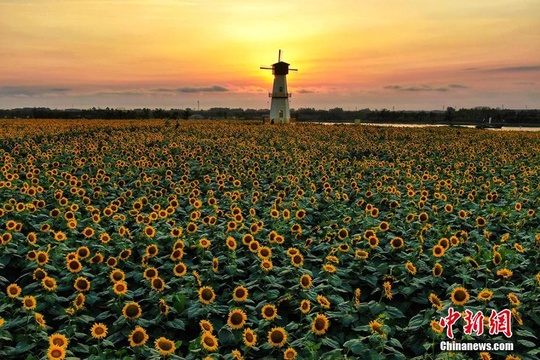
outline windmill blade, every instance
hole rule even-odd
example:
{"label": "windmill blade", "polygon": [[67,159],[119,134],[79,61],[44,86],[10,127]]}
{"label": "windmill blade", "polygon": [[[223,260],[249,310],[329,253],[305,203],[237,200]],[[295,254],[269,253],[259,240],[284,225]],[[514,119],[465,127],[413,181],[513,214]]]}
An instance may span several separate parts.
{"label": "windmill blade", "polygon": [[298,69],[292,68],[290,68],[289,71],[298,71]]}
{"label": "windmill blade", "polygon": [[262,66],[261,65],[260,69],[265,69],[270,70],[274,69],[272,67]]}

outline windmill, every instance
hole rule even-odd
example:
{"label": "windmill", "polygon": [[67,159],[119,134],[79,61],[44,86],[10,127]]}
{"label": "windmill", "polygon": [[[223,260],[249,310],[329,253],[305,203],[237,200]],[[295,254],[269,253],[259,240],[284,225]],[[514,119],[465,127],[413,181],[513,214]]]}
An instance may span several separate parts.
{"label": "windmill", "polygon": [[286,75],[291,71],[298,71],[298,69],[290,69],[289,64],[281,60],[281,50],[279,50],[278,57],[278,62],[271,65],[271,67],[262,66],[260,69],[271,70],[274,76],[273,89],[269,94],[271,100],[270,119],[276,123],[290,123],[289,97],[292,95],[287,90],[287,86]]}

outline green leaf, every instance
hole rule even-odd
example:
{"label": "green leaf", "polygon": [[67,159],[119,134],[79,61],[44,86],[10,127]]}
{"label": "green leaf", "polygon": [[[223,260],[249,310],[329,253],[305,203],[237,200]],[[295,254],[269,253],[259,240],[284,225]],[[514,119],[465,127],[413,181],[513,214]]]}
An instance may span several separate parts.
{"label": "green leaf", "polygon": [[389,306],[386,307],[386,312],[389,318],[394,319],[400,319],[405,317],[405,315],[400,310],[395,307]]}
{"label": "green leaf", "polygon": [[526,347],[535,347],[536,345],[536,344],[528,340],[523,339],[519,339],[521,340],[516,341],[520,344]]}
{"label": "green leaf", "polygon": [[185,324],[183,321],[179,319],[174,319],[176,320],[166,322],[165,326],[172,328],[180,330],[184,330],[185,328]]}
{"label": "green leaf", "polygon": [[325,345],[335,349],[339,349],[341,348],[338,342],[332,339],[327,337],[323,337],[322,339],[321,337],[321,343]]}
{"label": "green leaf", "polygon": [[421,326],[422,326],[423,322],[424,322],[424,318],[423,314],[419,313],[411,318],[408,324],[407,328],[411,329],[415,329]]}
{"label": "green leaf", "polygon": [[352,353],[356,355],[360,355],[364,349],[364,345],[362,341],[358,339],[353,339],[344,343],[343,346],[351,351],[352,351]]}

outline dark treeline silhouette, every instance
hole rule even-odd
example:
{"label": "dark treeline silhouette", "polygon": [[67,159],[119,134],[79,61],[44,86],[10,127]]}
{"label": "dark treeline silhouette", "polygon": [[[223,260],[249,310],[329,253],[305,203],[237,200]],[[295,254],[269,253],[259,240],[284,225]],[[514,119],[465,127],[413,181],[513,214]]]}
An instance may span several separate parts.
{"label": "dark treeline silhouette", "polygon": [[[479,107],[468,109],[455,109],[450,107],[443,111],[393,111],[385,109],[377,110],[364,109],[358,110],[346,110],[339,108],[326,109],[302,108],[291,110],[291,116],[298,122],[354,122],[359,120],[363,123],[405,123],[428,124],[450,124],[454,125],[467,124],[486,124],[490,122],[494,124],[513,125],[533,125],[540,126],[540,110],[521,109],[522,110]],[[0,109],[0,118],[82,119],[168,119],[177,120],[197,117],[207,119],[238,119],[261,120],[268,117],[269,113],[268,109],[250,109],[217,107],[204,110],[197,110],[189,108],[183,109],[140,108],[136,109],[93,108],[85,109],[53,109],[40,107],[30,108]]]}

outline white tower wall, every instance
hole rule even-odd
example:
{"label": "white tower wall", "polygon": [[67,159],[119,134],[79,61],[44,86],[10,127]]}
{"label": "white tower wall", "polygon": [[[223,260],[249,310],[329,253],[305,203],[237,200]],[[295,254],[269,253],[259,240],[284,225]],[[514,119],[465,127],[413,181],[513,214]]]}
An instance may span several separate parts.
{"label": "white tower wall", "polygon": [[289,96],[287,86],[286,75],[275,75],[274,80],[272,93],[270,95],[272,98],[271,102],[270,117],[271,120],[274,120],[274,123],[290,123]]}

